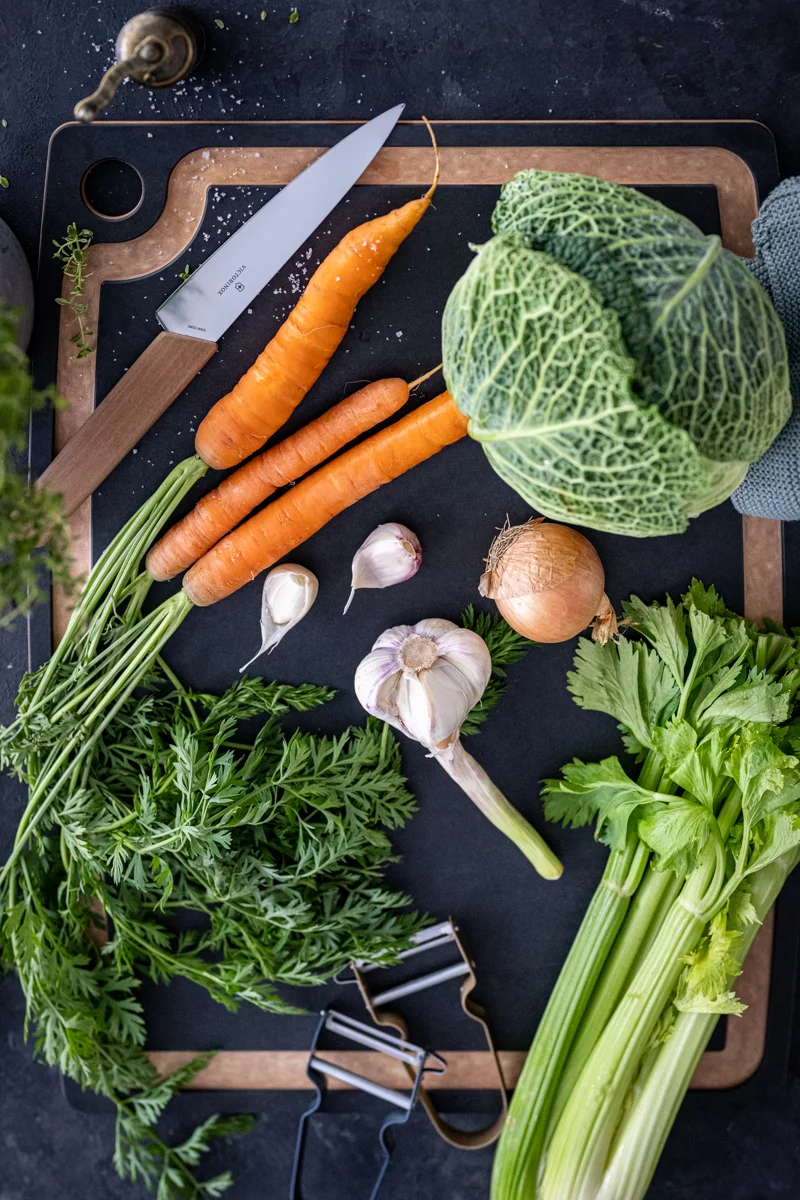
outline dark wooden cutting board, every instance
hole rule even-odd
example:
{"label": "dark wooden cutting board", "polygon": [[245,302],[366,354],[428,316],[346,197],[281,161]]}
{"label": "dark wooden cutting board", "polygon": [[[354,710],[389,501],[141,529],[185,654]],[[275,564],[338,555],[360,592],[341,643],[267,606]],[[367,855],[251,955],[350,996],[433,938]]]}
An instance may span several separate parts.
{"label": "dark wooden cutting board", "polygon": [[[56,376],[71,409],[35,422],[31,453],[37,474],[157,332],[155,309],[174,289],[186,262],[194,269],[233,229],[312,158],[347,132],[347,125],[324,123],[103,123],[60,128],[51,142],[43,222],[34,367],[41,383]],[[344,345],[289,427],[307,422],[362,381],[396,373],[410,379],[438,362],[440,314],[450,289],[471,258],[469,243],[486,240],[499,184],[528,165],[592,173],[639,187],[687,215],[738,253],[751,253],[749,226],[759,200],[778,180],[772,135],[752,122],[438,122],[443,175],[433,208],[362,303]],[[364,717],[351,691],[354,668],[384,627],[434,614],[453,618],[474,600],[483,559],[497,525],[526,519],[530,510],[491,472],[478,445],[465,440],[349,510],[292,556],[318,573],[320,600],[304,625],[256,668],[279,679],[327,683],[340,689],[336,701],[304,723],[328,731]],[[483,819],[414,744],[403,745],[404,762],[421,810],[394,841],[403,857],[390,876],[435,918],[452,914],[466,932],[508,1079],[511,1084],[602,867],[606,851],[585,832],[545,831],[566,867],[558,885],[540,880],[509,842],[487,830]],[[351,225],[419,194],[429,181],[432,155],[424,128],[403,123],[354,190],[221,341],[220,352],[73,520],[77,568],[81,573],[174,462],[191,453],[194,429],[211,404],[232,385],[269,339],[318,261]],[[639,540],[593,534],[615,605],[632,591],[648,599],[681,592],[694,574],[715,583],[731,605],[755,617],[782,615],[781,530],[776,523],[740,519],[728,503],[698,519],[683,537]],[[576,709],[564,687],[574,645],[537,648],[513,671],[508,695],[471,749],[511,799],[542,828],[537,782],[572,757],[615,753],[620,740],[611,720]],[[268,1018],[253,1010],[230,1015],[186,983],[144,988],[151,1050],[162,1067],[207,1046],[223,1050],[196,1083],[203,1088],[269,1090],[307,1088],[304,1066],[314,1018]],[[786,1013],[796,959],[796,888],[780,904],[777,932],[766,922],[738,988],[750,1007],[744,1018],[719,1029],[694,1082],[704,1088],[735,1086],[756,1072],[780,1073],[790,1034]],[[257,645],[260,580],[220,605],[194,613],[168,647],[167,658],[187,683],[208,691],[226,688]],[[476,1094],[491,1084],[488,1059],[466,1022],[458,1023],[454,984],[409,1006],[412,1037],[443,1051],[450,1065],[441,1085]],[[426,554],[416,579],[386,592],[361,593],[343,619],[352,552],[377,523],[399,519],[417,531]],[[93,230],[87,321],[97,333],[97,354],[77,360],[65,314],[52,303],[63,285],[50,246],[72,220]],[[127,216],[106,219],[91,210],[83,183],[92,164],[115,159],[132,164],[143,182],[142,198]],[[40,610],[31,623],[31,662],[42,662],[65,623],[64,597],[54,596],[51,614]],[[342,1003],[341,991],[332,986],[296,996],[312,1008]]]}

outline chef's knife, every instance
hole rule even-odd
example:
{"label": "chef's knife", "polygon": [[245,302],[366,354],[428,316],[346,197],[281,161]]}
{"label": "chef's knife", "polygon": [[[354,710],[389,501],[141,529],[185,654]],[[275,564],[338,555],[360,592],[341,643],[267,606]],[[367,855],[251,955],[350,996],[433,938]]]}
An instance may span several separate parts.
{"label": "chef's knife", "polygon": [[64,515],[73,513],[133,447],[217,351],[217,341],[282,266],[290,259],[356,182],[387,139],[404,109],[401,103],[348,135],[303,171],[247,221],[156,311],[163,329],[41,475],[39,485],[62,494]]}

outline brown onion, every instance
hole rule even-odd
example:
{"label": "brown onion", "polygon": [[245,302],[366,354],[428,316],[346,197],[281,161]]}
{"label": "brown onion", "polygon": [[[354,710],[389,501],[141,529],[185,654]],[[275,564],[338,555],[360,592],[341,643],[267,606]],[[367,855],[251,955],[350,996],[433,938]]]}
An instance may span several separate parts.
{"label": "brown onion", "polygon": [[598,554],[587,538],[573,528],[537,518],[521,526],[504,528],[492,544],[479,588],[481,595],[494,599],[502,616],[519,633],[538,642],[555,643],[567,640],[593,624],[593,639],[605,643],[618,632],[618,626],[614,612],[604,591],[604,571]]}

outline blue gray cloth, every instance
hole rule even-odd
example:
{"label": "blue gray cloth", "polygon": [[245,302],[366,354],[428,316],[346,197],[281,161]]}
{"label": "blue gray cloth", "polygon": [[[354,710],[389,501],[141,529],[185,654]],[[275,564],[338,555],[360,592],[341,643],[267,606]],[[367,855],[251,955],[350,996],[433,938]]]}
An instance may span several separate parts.
{"label": "blue gray cloth", "polygon": [[766,454],[750,467],[742,484],[733,494],[732,501],[739,513],[788,521],[800,520],[800,177],[785,179],[766,198],[752,227],[755,255],[747,264],[770,295],[784,327],[788,352],[793,409],[791,417]]}

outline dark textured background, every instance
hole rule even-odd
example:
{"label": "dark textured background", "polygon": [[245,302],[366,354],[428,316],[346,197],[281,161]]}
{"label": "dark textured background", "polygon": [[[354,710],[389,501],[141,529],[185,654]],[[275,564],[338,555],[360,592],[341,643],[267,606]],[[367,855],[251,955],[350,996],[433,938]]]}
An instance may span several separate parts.
{"label": "dark textured background", "polygon": [[[476,0],[398,0],[394,3],[299,2],[300,21],[288,25],[289,4],[221,3],[195,5],[210,34],[210,50],[202,72],[177,89],[152,94],[128,84],[114,105],[113,116],[144,119],[345,118],[371,115],[404,98],[408,115],[457,118],[759,118],[775,131],[784,174],[800,171],[800,138],[794,117],[800,62],[796,7],[789,0],[679,3],[629,0],[561,0],[556,6],[518,0],[492,5]],[[0,171],[11,183],[0,195],[0,211],[35,258],[47,138],[109,63],[117,28],[140,7],[138,3],[17,3],[0,0],[0,118]],[[15,982],[0,982],[3,1034],[0,1050],[0,1200],[20,1200],[49,1193],[60,1198],[132,1196],[132,1187],[117,1180],[110,1165],[111,1123],[67,1108],[55,1075],[34,1064],[21,1032],[23,1014]],[[787,1088],[688,1097],[650,1193],[659,1200],[764,1200],[800,1193],[800,1084],[793,1074]],[[445,1148],[418,1117],[401,1143],[384,1195],[476,1200],[487,1195],[491,1154],[463,1155]],[[289,1119],[261,1117],[252,1136],[217,1150],[211,1167],[233,1166],[238,1197],[267,1198],[285,1196],[294,1129]],[[358,1196],[368,1154],[360,1116],[327,1117],[315,1134],[309,1200]],[[24,661],[23,638],[5,636],[0,642],[0,704],[6,717]],[[788,562],[797,561],[800,537],[788,532]],[[788,618],[800,621],[800,592],[795,602],[790,587]],[[12,824],[16,806],[9,790],[3,824]]]}

